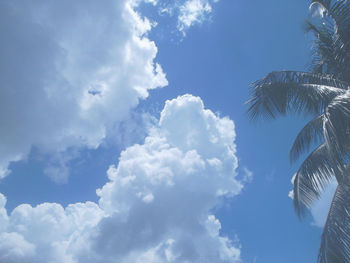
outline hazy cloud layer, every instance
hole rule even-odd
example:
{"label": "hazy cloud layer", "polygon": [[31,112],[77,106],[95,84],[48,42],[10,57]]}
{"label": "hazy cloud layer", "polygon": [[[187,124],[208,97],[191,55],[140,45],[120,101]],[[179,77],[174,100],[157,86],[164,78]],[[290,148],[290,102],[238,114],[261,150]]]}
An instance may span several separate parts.
{"label": "hazy cloud layer", "polygon": [[[70,148],[81,147],[96,148],[122,120],[126,118],[130,110],[138,104],[139,100],[147,97],[149,90],[168,85],[161,66],[153,62],[158,50],[155,44],[146,37],[151,28],[149,21],[140,17],[134,10],[137,1],[121,0],[93,1],[49,1],[43,0],[24,2],[16,1],[0,1],[0,24],[1,32],[0,55],[0,120],[1,124],[0,135],[0,179],[9,173],[7,168],[10,162],[25,159],[33,146],[45,153],[58,154]],[[45,171],[57,181],[64,181],[69,171],[64,163],[55,167],[48,167]],[[64,174],[63,179],[56,176],[60,173]],[[62,158],[53,162],[60,163]]]}
{"label": "hazy cloud layer", "polygon": [[58,204],[44,203],[35,207],[24,204],[19,206],[8,216],[4,206],[7,200],[0,193],[0,262],[16,262],[45,263],[49,262],[82,263],[137,262],[158,263],[166,262],[183,263],[207,263],[240,262],[240,251],[239,244],[220,234],[221,223],[210,211],[221,202],[223,196],[229,197],[239,194],[243,186],[236,178],[237,161],[236,154],[234,123],[226,118],[220,118],[204,108],[200,98],[186,95],[166,102],[159,121],[142,144],[130,147],[121,153],[118,165],[111,165],[107,173],[109,180],[97,193],[100,198],[98,204],[92,202],[71,204],[65,208]]}

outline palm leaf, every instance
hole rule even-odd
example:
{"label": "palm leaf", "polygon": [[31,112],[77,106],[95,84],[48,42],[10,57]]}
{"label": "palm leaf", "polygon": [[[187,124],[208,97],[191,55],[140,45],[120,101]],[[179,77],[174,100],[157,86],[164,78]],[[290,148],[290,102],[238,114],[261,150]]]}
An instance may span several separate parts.
{"label": "palm leaf", "polygon": [[313,119],[306,124],[298,134],[296,138],[290,151],[290,161],[293,162],[297,160],[301,154],[302,154],[309,150],[312,143],[318,143],[323,137],[323,114]]}
{"label": "palm leaf", "polygon": [[315,39],[313,43],[312,50],[312,55],[313,59],[312,64],[312,71],[315,73],[322,73],[334,75],[339,77],[339,72],[342,72],[343,64],[344,64],[343,43],[340,43],[339,38],[335,36],[334,30],[332,30],[328,24],[324,23],[317,25],[310,21],[306,21],[305,28],[307,32],[311,32],[315,35]]}
{"label": "palm leaf", "polygon": [[324,116],[324,136],[328,151],[331,158],[333,162],[333,166],[340,172],[336,173],[339,174],[337,178],[338,182],[342,180],[342,176],[341,172],[344,168],[344,163],[346,163],[349,157],[350,137],[350,91],[338,96],[330,103],[326,109]]}
{"label": "palm leaf", "polygon": [[325,144],[322,144],[311,153],[302,164],[297,172],[295,176],[293,194],[294,192],[294,206],[299,218],[305,214],[306,208],[309,208],[315,200],[317,200],[322,192],[329,183],[332,178],[334,174],[332,167],[332,163],[330,162],[326,146]]}
{"label": "palm leaf", "polygon": [[345,82],[336,79],[329,75],[314,74],[305,72],[285,71],[278,72],[273,72],[269,74],[261,80],[252,84],[252,98],[246,103],[250,105],[248,111],[248,113],[252,120],[262,116],[275,118],[277,114],[285,115],[289,110],[297,113],[305,112],[313,114],[320,114],[324,109],[332,100],[336,96],[343,93],[348,86]]}
{"label": "palm leaf", "polygon": [[350,32],[348,27],[350,23],[350,10],[349,1],[347,0],[312,0],[311,2],[311,6],[315,4],[319,4],[323,7],[325,11],[327,16],[331,17],[334,22],[334,31],[338,33],[339,34],[343,34],[345,35],[341,37],[347,38],[347,36],[345,36],[346,32]]}
{"label": "palm leaf", "polygon": [[350,79],[349,75],[350,57],[350,8],[348,0],[335,0],[331,1],[327,0],[313,0],[311,6],[315,4],[321,5],[324,9],[326,14],[323,18],[320,23],[316,25],[308,21],[309,29],[315,33],[316,39],[314,42],[315,46],[313,50],[314,64],[316,72],[320,72],[321,67],[323,69],[322,73],[332,74],[341,79],[349,81]]}
{"label": "palm leaf", "polygon": [[350,262],[350,193],[350,186],[349,182],[343,182],[338,185],[332,201],[331,205],[324,229],[323,231],[321,245],[318,258],[318,263],[345,263]]}

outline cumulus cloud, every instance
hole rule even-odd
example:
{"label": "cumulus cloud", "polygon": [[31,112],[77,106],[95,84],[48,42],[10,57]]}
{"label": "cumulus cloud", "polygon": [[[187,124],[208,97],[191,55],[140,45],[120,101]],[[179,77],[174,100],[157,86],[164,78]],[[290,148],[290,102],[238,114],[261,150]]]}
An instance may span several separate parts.
{"label": "cumulus cloud", "polygon": [[167,101],[158,122],[152,129],[142,144],[133,145],[122,152],[118,164],[110,166],[107,172],[109,181],[97,191],[99,198],[98,204],[92,202],[71,204],[64,208],[60,204],[44,203],[34,207],[24,204],[16,207],[9,216],[5,209],[6,198],[0,194],[0,253],[0,262],[25,262],[106,263],[119,262],[124,263],[135,262],[160,263],[165,262],[182,263],[189,262],[198,263],[209,262],[213,263],[240,262],[240,244],[220,234],[221,224],[211,211],[226,197],[232,197],[240,193],[243,186],[237,179],[236,169],[238,165],[236,154],[234,123],[227,118],[221,118],[205,108],[200,98],[189,95],[184,95],[173,100]]}
{"label": "cumulus cloud", "polygon": [[[160,65],[154,62],[157,52],[156,44],[147,38],[147,34],[151,29],[151,23],[135,12],[136,2],[131,0],[85,1],[51,1],[39,0],[24,3],[17,1],[0,1],[0,26],[1,30],[0,59],[0,120],[1,124],[0,135],[0,179],[9,174],[8,165],[12,162],[25,159],[33,146],[43,153],[58,154],[72,148],[97,148],[105,138],[109,136],[118,124],[128,116],[130,109],[136,107],[140,99],[145,99],[148,95],[149,90],[166,86],[167,81]],[[52,162],[60,163],[59,167],[47,167],[46,172],[58,181],[66,179],[56,178],[59,171],[65,170],[67,178],[68,171],[59,159]],[[157,1],[148,1],[155,5]]]}

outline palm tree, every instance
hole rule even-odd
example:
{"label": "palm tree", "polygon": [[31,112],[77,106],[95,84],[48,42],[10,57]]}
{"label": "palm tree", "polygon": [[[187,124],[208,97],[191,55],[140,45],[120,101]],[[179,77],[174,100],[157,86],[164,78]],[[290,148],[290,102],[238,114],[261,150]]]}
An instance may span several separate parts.
{"label": "palm tree", "polygon": [[284,115],[288,113],[305,113],[312,118],[302,129],[297,136],[290,152],[290,160],[293,162],[315,145],[319,145],[305,159],[298,170],[294,178],[294,206],[299,217],[303,217],[308,208],[321,196],[322,192],[334,178],[338,183],[325,224],[322,236],[318,259],[319,263],[345,263],[350,262],[350,3],[346,0],[311,0],[311,7],[317,7],[321,17],[317,20],[306,21],[306,31],[313,33],[314,38],[312,52],[312,60],[310,72],[282,71],[278,72],[272,72],[262,79],[252,84],[252,97],[247,103],[249,107],[248,112],[252,120],[262,117],[274,118],[278,115]]}

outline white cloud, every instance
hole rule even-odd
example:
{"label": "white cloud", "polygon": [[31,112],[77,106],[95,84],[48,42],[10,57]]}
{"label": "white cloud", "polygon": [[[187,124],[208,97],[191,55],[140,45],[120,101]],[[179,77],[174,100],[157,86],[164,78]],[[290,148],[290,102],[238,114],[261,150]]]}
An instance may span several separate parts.
{"label": "white cloud", "polygon": [[[294,190],[293,189],[289,191],[288,196],[289,198],[294,199]],[[297,174],[296,173],[292,176],[291,181],[291,182],[294,187],[294,182]]]}
{"label": "white cloud", "polygon": [[34,256],[36,252],[34,245],[26,241],[20,234],[16,233],[2,233],[0,236],[0,262],[8,263],[27,262],[33,262]]}
{"label": "white cloud", "polygon": [[147,3],[150,3],[154,5],[155,7],[157,5],[158,1],[159,0],[143,0]]}
{"label": "white cloud", "polygon": [[[0,92],[0,120],[2,129],[0,129],[0,179],[9,173],[8,166],[10,162],[25,159],[32,147],[38,148],[40,152],[56,155],[72,148],[97,148],[106,137],[111,135],[113,129],[128,116],[130,109],[136,107],[140,99],[146,99],[149,90],[167,85],[167,81],[160,65],[154,62],[157,52],[156,44],[147,38],[147,34],[151,29],[151,23],[146,19],[142,19],[133,9],[136,4],[129,0],[87,1],[51,1],[39,0],[34,2],[4,1],[0,4],[1,35],[0,52],[1,87]],[[56,178],[57,171],[66,169],[64,164],[57,167],[49,167],[45,170],[57,180],[64,182],[65,178]]]}
{"label": "white cloud", "polygon": [[253,172],[248,169],[247,167],[243,167],[243,174],[244,172],[243,178],[242,180],[247,183],[251,183],[253,179]]}
{"label": "white cloud", "polygon": [[176,0],[172,1],[158,1],[155,5],[158,10],[158,17],[153,19],[163,21],[164,17],[166,18],[166,26],[167,32],[176,33],[177,35],[180,31],[181,38],[185,36],[188,30],[192,27],[196,25],[200,25],[206,21],[211,20],[211,14],[213,9],[213,5],[220,1],[218,0]]}
{"label": "white cloud", "polygon": [[[234,196],[240,193],[243,186],[236,178],[237,161],[236,154],[234,123],[227,118],[219,118],[209,110],[204,109],[201,98],[186,95],[167,102],[159,120],[143,143],[129,147],[121,153],[118,165],[111,165],[107,173],[109,180],[97,193],[100,198],[98,204],[90,202],[72,204],[65,208],[58,204],[46,203],[33,207],[25,204],[18,206],[8,217],[4,208],[7,199],[0,194],[0,253],[0,257],[5,257],[2,262],[21,262],[42,263],[46,262],[87,263],[137,262],[158,263],[168,262],[179,263],[191,262],[196,263],[210,262],[215,263],[240,262],[240,244],[220,234],[221,224],[211,210],[222,201],[222,196]],[[5,238],[10,242],[1,242]]]}
{"label": "white cloud", "polygon": [[206,16],[212,12],[212,8],[208,0],[187,0],[184,4],[180,6],[180,12],[178,18],[178,29],[185,34],[186,30],[195,24],[201,24],[206,18]]}

